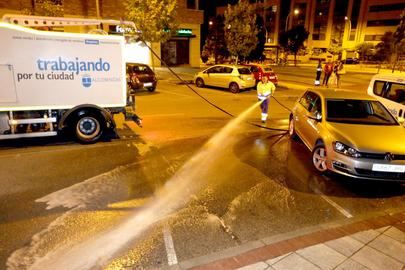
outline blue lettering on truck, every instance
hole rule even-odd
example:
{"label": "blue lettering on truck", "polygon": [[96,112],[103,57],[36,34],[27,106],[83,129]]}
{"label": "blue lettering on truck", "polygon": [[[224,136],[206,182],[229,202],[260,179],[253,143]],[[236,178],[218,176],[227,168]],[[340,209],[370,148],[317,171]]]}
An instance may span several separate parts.
{"label": "blue lettering on truck", "polygon": [[71,61],[63,59],[59,56],[57,60],[49,60],[37,59],[37,65],[38,69],[42,71],[49,71],[47,70],[56,71],[70,71],[74,72],[78,74],[83,71],[87,72],[88,71],[109,71],[111,66],[109,62],[105,61],[101,58],[96,62],[88,61],[80,61],[78,57],[75,58],[75,61]]}

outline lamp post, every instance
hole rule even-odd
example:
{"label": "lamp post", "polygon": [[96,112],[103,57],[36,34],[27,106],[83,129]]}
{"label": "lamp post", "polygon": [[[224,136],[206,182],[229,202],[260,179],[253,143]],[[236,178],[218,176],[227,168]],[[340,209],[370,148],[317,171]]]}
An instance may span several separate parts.
{"label": "lamp post", "polygon": [[350,40],[351,34],[351,28],[352,28],[351,24],[351,20],[346,16],[345,17],[345,21],[348,21],[349,23],[348,39],[349,40]]}
{"label": "lamp post", "polygon": [[[288,24],[289,18],[292,13],[291,11],[287,16],[286,18],[285,31],[285,33],[288,29]],[[299,9],[296,9],[293,11],[294,15],[298,15],[299,13]]]}

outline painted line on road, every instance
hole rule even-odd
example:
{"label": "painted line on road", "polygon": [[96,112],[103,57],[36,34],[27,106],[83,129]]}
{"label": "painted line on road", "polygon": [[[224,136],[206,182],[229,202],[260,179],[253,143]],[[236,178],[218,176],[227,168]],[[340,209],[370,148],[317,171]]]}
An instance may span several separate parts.
{"label": "painted line on road", "polygon": [[169,94],[185,97],[189,97],[187,98],[194,96],[192,95],[182,94],[176,93],[172,91],[167,91],[159,89],[159,92],[167,94]]}
{"label": "painted line on road", "polygon": [[176,253],[174,247],[174,245],[172,237],[170,230],[166,224],[163,230],[163,233],[165,245],[167,256],[168,264],[169,266],[173,265],[178,264],[178,261]]}
{"label": "painted line on road", "polygon": [[352,218],[354,216],[351,213],[342,207],[325,195],[322,192],[315,188],[314,191],[317,194],[321,196],[321,198],[322,198],[330,204],[335,208],[342,214],[346,217],[348,218]]}

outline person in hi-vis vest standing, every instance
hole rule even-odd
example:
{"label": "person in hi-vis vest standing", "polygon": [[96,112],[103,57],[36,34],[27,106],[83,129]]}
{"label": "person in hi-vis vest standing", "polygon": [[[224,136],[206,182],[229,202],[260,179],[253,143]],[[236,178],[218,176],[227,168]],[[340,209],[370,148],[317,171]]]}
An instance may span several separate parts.
{"label": "person in hi-vis vest standing", "polygon": [[265,123],[267,119],[268,113],[268,109],[269,97],[273,95],[275,90],[275,86],[272,82],[268,81],[268,77],[267,76],[263,76],[261,80],[257,85],[257,91],[258,99],[262,101],[260,105],[261,111],[261,119],[263,123]]}

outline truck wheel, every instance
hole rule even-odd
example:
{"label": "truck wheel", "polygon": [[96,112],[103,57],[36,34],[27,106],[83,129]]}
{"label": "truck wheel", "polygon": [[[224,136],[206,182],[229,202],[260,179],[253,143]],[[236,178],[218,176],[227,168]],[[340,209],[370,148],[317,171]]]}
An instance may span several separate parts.
{"label": "truck wheel", "polygon": [[238,84],[234,82],[232,82],[229,86],[229,88],[230,92],[235,93],[239,93],[239,89],[240,91]]}
{"label": "truck wheel", "polygon": [[99,140],[103,132],[103,126],[100,120],[96,117],[92,115],[83,115],[76,121],[75,128],[75,132],[77,140],[82,143],[94,143]]}

